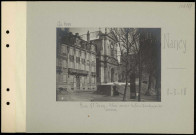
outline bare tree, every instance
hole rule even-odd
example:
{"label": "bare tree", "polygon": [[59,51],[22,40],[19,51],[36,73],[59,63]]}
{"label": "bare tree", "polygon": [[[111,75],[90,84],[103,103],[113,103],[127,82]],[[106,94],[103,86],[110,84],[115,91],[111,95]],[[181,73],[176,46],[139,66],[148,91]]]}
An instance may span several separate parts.
{"label": "bare tree", "polygon": [[[115,40],[120,50],[121,57],[122,63],[125,68],[125,87],[123,97],[123,101],[127,100],[126,99],[126,96],[128,84],[128,79],[130,75],[130,74],[132,70],[132,73],[135,73],[135,67],[133,68],[132,64],[133,64],[130,58],[131,55],[135,55],[135,60],[136,60],[138,56],[137,56],[139,51],[139,47],[138,40],[139,35],[137,31],[137,29],[131,28],[112,28],[111,27],[110,32],[112,36]],[[135,80],[135,79],[136,78],[132,79]],[[135,74],[131,74],[133,75]]]}

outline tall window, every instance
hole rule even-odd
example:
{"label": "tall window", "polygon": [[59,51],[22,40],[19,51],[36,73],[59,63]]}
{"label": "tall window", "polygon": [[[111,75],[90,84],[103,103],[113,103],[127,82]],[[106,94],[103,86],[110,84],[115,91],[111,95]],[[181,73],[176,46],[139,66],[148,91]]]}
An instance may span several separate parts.
{"label": "tall window", "polygon": [[74,68],[74,55],[73,50],[74,49],[70,48],[70,52],[69,55],[70,53],[69,58],[69,64],[70,68]]}
{"label": "tall window", "polygon": [[81,86],[84,87],[85,85],[85,81],[84,83],[85,78],[83,77],[81,77]]}
{"label": "tall window", "polygon": [[84,52],[82,50],[81,55],[81,69],[84,70],[85,60]]}
{"label": "tall window", "polygon": [[70,68],[74,68],[74,56],[73,55],[69,55],[70,67]]}
{"label": "tall window", "polygon": [[89,71],[90,69],[89,68],[90,62],[91,61],[87,60],[86,65],[86,70]]}
{"label": "tall window", "polygon": [[95,77],[94,76],[90,78],[92,78],[91,81],[92,79],[92,84],[95,84]]}
{"label": "tall window", "polygon": [[89,71],[89,67],[90,63],[89,58],[89,53],[87,53],[86,56],[86,70]]}
{"label": "tall window", "polygon": [[91,82],[91,77],[89,77],[89,85]]}
{"label": "tall window", "polygon": [[58,62],[57,65],[61,67],[62,65],[62,59],[58,59],[57,62]]}
{"label": "tall window", "polygon": [[95,72],[95,61],[92,61],[92,65],[91,66],[92,72]]}
{"label": "tall window", "polygon": [[63,82],[67,82],[66,74],[64,74],[63,77]]}
{"label": "tall window", "polygon": [[92,55],[92,59],[93,57],[92,62],[92,71],[95,72],[96,66],[96,56],[94,55]]}
{"label": "tall window", "polygon": [[76,69],[80,69],[80,57],[76,57]]}
{"label": "tall window", "polygon": [[89,76],[87,76],[86,79],[88,81],[86,81],[88,85],[89,81]]}
{"label": "tall window", "polygon": [[66,60],[63,60],[63,68],[66,68]]}
{"label": "tall window", "polygon": [[72,88],[73,86],[74,88],[74,77],[75,76],[71,75],[69,77],[69,82]]}
{"label": "tall window", "polygon": [[81,69],[84,70],[85,61],[86,60],[82,58],[81,61]]}
{"label": "tall window", "polygon": [[111,50],[110,48],[111,52],[111,56],[114,57],[114,47],[115,46],[111,45]]}
{"label": "tall window", "polygon": [[62,82],[63,80],[63,75],[62,74],[58,75],[60,76],[59,79],[60,77],[59,81]]}

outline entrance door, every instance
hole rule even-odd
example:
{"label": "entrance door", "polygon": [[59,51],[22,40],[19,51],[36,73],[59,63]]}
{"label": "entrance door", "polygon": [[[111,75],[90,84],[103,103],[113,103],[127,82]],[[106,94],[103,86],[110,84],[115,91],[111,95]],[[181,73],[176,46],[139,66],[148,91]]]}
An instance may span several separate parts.
{"label": "entrance door", "polygon": [[80,79],[78,75],[76,78],[76,84],[77,90],[80,90]]}

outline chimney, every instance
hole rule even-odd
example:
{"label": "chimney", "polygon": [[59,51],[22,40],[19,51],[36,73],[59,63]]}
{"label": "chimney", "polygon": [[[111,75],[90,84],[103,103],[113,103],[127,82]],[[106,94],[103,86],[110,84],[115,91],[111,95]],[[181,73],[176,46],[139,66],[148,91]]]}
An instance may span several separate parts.
{"label": "chimney", "polygon": [[79,37],[79,33],[75,33],[76,37]]}
{"label": "chimney", "polygon": [[88,30],[87,35],[87,42],[90,42],[90,34]]}
{"label": "chimney", "polygon": [[73,35],[72,32],[69,32],[69,35]]}
{"label": "chimney", "polygon": [[107,28],[105,28],[105,34],[107,34]]}

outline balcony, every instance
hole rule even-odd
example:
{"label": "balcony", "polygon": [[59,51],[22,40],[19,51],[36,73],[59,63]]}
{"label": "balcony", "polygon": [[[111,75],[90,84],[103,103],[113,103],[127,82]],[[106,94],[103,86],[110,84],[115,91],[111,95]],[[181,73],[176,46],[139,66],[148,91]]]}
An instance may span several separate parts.
{"label": "balcony", "polygon": [[68,68],[68,73],[74,75],[84,75],[84,76],[88,75],[88,71],[81,70],[70,68]]}

